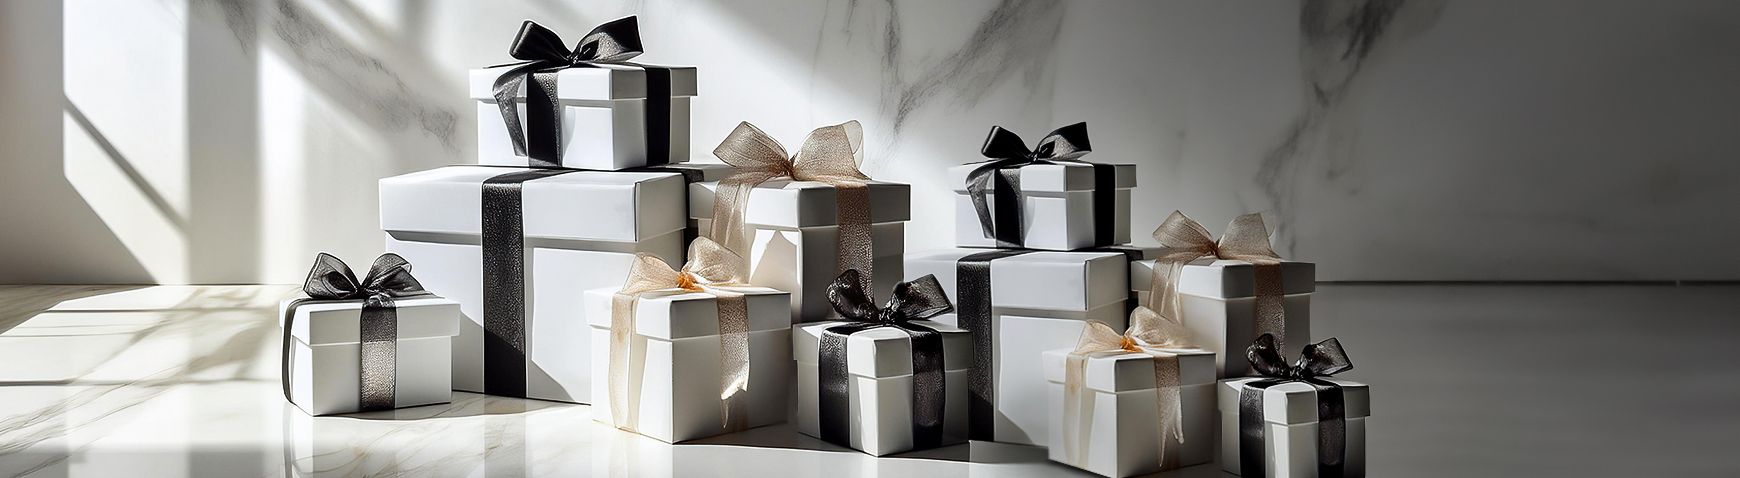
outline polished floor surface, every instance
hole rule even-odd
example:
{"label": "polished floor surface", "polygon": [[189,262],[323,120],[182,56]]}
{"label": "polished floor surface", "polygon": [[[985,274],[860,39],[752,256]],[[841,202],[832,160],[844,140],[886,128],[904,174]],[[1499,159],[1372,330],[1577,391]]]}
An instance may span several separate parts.
{"label": "polished floor surface", "polygon": [[[349,417],[308,417],[282,401],[277,380],[276,303],[295,291],[285,286],[164,287],[0,286],[0,476],[275,476],[280,475],[537,476],[1074,476],[1080,473],[1045,461],[1039,449],[978,443],[878,459],[802,437],[786,426],[770,427],[673,447],[590,422],[587,407],[455,393],[455,403]],[[1323,285],[1313,303],[1314,336],[1339,336],[1357,366],[1345,376],[1373,384],[1369,455],[1372,476],[1740,476],[1740,354],[1740,286]],[[1193,467],[1168,476],[1221,476],[1217,466]]]}

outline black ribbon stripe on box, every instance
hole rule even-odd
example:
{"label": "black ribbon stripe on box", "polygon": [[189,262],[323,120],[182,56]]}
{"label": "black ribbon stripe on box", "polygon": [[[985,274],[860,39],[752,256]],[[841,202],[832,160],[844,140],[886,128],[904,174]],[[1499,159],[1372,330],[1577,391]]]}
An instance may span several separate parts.
{"label": "black ribbon stripe on box", "polygon": [[1347,446],[1344,393],[1340,385],[1322,378],[1350,370],[1353,366],[1336,338],[1332,338],[1305,347],[1297,364],[1287,364],[1273,335],[1264,333],[1247,348],[1247,356],[1253,367],[1263,378],[1242,384],[1239,397],[1239,449],[1240,473],[1244,476],[1271,476],[1267,466],[1265,439],[1264,389],[1289,382],[1302,382],[1314,388],[1318,405],[1317,476],[1334,477],[1344,476]]}
{"label": "black ribbon stripe on box", "polygon": [[[982,163],[968,173],[967,188],[985,236],[996,239],[999,248],[1015,248],[1025,245],[1024,224],[1025,197],[1020,185],[1020,168],[1040,164],[1092,166],[1093,173],[1094,247],[1115,244],[1116,206],[1116,165],[1089,163],[1078,159],[1091,151],[1086,125],[1082,122],[1058,128],[1040,140],[1037,148],[1029,150],[1019,135],[994,125],[981,149],[982,155],[994,159]],[[987,196],[995,196],[994,214]]]}
{"label": "black ribbon stripe on box", "polygon": [[991,261],[1036,251],[1013,249],[996,249],[967,255],[957,260],[957,274],[956,301],[958,305],[957,326],[972,333],[972,363],[969,369],[969,401],[968,416],[969,438],[976,440],[994,440],[995,390],[992,373],[994,346],[992,328],[994,320],[992,298]]}
{"label": "black ribbon stripe on box", "polygon": [[525,398],[527,385],[526,350],[526,273],[523,216],[522,186],[524,182],[579,171],[559,169],[529,169],[510,172],[486,179],[482,187],[481,228],[484,348],[484,393],[493,395]]}
{"label": "black ribbon stripe on box", "polygon": [[304,305],[362,301],[359,328],[360,354],[359,411],[393,409],[396,401],[397,343],[397,319],[395,299],[432,297],[410,273],[410,263],[396,254],[388,253],[378,257],[361,281],[342,260],[329,254],[318,253],[303,286],[303,291],[308,297],[293,300],[286,307],[281,339],[281,386],[286,401],[293,401],[291,382],[292,373],[290,353],[295,340],[292,334],[297,309]]}
{"label": "black ribbon stripe on box", "polygon": [[939,331],[911,321],[926,319],[953,310],[939,282],[931,275],[897,285],[887,305],[879,308],[865,289],[856,269],[847,269],[828,288],[828,300],[848,323],[829,327],[823,330],[818,347],[818,410],[821,439],[850,448],[850,376],[848,372],[847,338],[852,334],[877,328],[888,327],[903,331],[910,336],[913,386],[912,407],[912,433],[915,449],[934,448],[942,443],[946,393],[943,338]]}

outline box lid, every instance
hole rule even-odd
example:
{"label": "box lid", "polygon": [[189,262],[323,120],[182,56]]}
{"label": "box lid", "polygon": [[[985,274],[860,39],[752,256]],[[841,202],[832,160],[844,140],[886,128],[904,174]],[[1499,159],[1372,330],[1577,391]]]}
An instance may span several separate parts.
{"label": "box lid", "polygon": [[[747,224],[789,228],[798,228],[837,225],[836,188],[823,182],[776,179],[765,182],[752,189],[744,219]],[[906,184],[872,180],[866,182],[869,189],[871,206],[871,223],[906,221],[910,219],[910,186]],[[696,219],[710,219],[713,213],[715,191],[719,185],[716,181],[689,184],[688,202],[690,214]]]}
{"label": "box lid", "polygon": [[[664,172],[579,171],[522,182],[523,233],[526,237],[617,242],[637,242],[681,230],[685,225],[682,194],[684,182],[680,174]],[[528,169],[478,166],[451,166],[380,179],[380,211],[382,229],[391,232],[412,232],[477,236],[481,231],[482,185],[487,179]]]}
{"label": "box lid", "polygon": [[672,163],[656,166],[656,168],[680,170],[694,174],[697,182],[719,181],[735,173],[737,169],[727,164],[719,162],[682,162],[678,163]]}
{"label": "box lid", "polygon": [[[1088,356],[1084,384],[1090,389],[1108,392],[1120,392],[1155,388],[1153,355],[1131,352],[1113,355]],[[1179,356],[1179,386],[1212,384],[1216,378],[1215,356],[1213,352],[1200,349],[1158,349]],[[1061,383],[1065,382],[1067,358],[1072,349],[1058,349],[1044,352],[1041,364],[1045,378],[1051,382]]]}
{"label": "box lid", "polygon": [[[912,363],[910,334],[887,326],[851,334],[847,339],[848,373],[871,378],[884,378],[912,374]],[[932,328],[942,334],[945,371],[964,370],[972,364],[970,332],[947,324],[926,320],[919,320],[912,323]],[[828,321],[792,325],[793,354],[796,361],[805,364],[817,364],[820,341],[823,331],[830,327],[850,323],[846,321]]]}
{"label": "box lid", "polygon": [[[307,303],[297,307],[290,332],[295,339],[308,345],[331,345],[360,342],[361,299],[352,301]],[[427,338],[458,335],[460,312],[458,303],[441,297],[428,297],[395,300],[398,339]],[[284,323],[289,305],[297,299],[288,299],[281,302],[278,315],[280,328]]]}
{"label": "box lid", "polygon": [[[1086,164],[1075,163],[1033,165],[1020,168],[1019,173],[1020,183],[1023,193],[1060,193],[1074,191],[1090,191],[1094,189],[1094,167]],[[946,172],[947,184],[951,185],[957,193],[967,193],[967,179],[972,170],[984,164],[980,162],[949,167]],[[1137,184],[1135,164],[1114,164],[1115,187],[1119,189],[1135,188]]]}
{"label": "box lid", "polygon": [[[1264,418],[1267,422],[1290,425],[1318,422],[1317,395],[1315,388],[1303,382],[1287,382],[1264,389],[1263,402]],[[1331,379],[1327,380],[1341,386],[1343,391],[1346,418],[1366,417],[1370,415],[1368,386],[1362,383],[1344,380]],[[1245,377],[1219,381],[1218,402],[1223,417],[1237,417],[1239,396],[1244,383],[1263,379],[1267,377]]]}
{"label": "box lid", "polygon": [[[1178,283],[1181,294],[1215,298],[1235,298],[1250,297],[1255,295],[1254,266],[1248,262],[1210,258],[1200,258],[1183,267]],[[1315,292],[1315,264],[1310,262],[1282,261],[1283,294],[1293,294]],[[1131,262],[1129,280],[1133,291],[1149,291],[1152,287],[1152,273],[1156,263],[1153,259]]]}
{"label": "box lid", "polygon": [[[612,100],[642,99],[646,97],[646,73],[642,68],[630,66],[605,64],[594,67],[567,68],[557,73],[557,93],[560,99],[605,101]],[[498,67],[469,70],[469,92],[472,99],[494,101],[493,90],[495,79],[513,67]],[[688,97],[697,95],[697,70],[693,67],[665,67],[671,69],[672,97]],[[523,83],[515,98],[522,99],[526,96]]]}
{"label": "box lid", "polygon": [[[668,340],[713,336],[719,335],[716,295],[704,292],[691,292],[678,289],[671,289],[643,293],[636,308],[635,334],[650,338]],[[744,294],[747,303],[750,332],[784,329],[790,325],[789,293],[765,287],[722,287],[727,290]],[[611,323],[613,298],[618,289],[613,288],[587,290],[583,299],[588,323],[593,327],[608,329]]]}
{"label": "box lid", "polygon": [[[1123,254],[1112,252],[1077,252],[1036,251],[991,261],[992,299],[995,308],[1043,311],[1084,312],[1103,306],[1120,303],[1128,298],[1128,261]],[[995,249],[954,248],[907,254],[904,266],[907,281],[933,273],[941,283],[952,301],[956,302],[957,264],[962,257]]]}

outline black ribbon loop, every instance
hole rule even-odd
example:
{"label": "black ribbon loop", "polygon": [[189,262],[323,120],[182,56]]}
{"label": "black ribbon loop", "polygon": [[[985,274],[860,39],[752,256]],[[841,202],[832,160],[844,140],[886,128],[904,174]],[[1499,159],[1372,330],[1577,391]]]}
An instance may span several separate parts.
{"label": "black ribbon loop", "polygon": [[945,405],[944,356],[942,335],[934,329],[910,321],[926,319],[954,310],[939,282],[931,275],[897,285],[887,305],[878,307],[865,289],[857,269],[847,269],[828,288],[828,300],[848,323],[829,327],[823,331],[818,350],[819,417],[822,439],[843,446],[850,446],[849,384],[851,379],[847,370],[847,339],[851,334],[888,326],[903,331],[910,336],[913,375],[912,426],[914,449],[932,448],[941,445]]}
{"label": "black ribbon loop", "polygon": [[1241,476],[1268,476],[1264,434],[1263,389],[1289,382],[1304,382],[1315,389],[1318,406],[1318,476],[1330,477],[1343,476],[1345,469],[1346,445],[1345,400],[1343,390],[1338,384],[1323,378],[1351,370],[1353,365],[1336,338],[1331,338],[1305,348],[1297,362],[1288,365],[1274,336],[1265,332],[1247,348],[1247,357],[1255,371],[1267,378],[1246,383],[1240,391],[1239,404],[1240,447],[1239,452]]}
{"label": "black ribbon loop", "polygon": [[[666,164],[669,158],[670,100],[671,89],[669,69],[628,62],[644,52],[639,34],[637,17],[630,16],[600,25],[585,35],[571,51],[555,32],[530,20],[524,21],[509,49],[510,56],[523,61],[491,67],[513,66],[494,80],[492,91],[517,155],[526,156],[531,167],[560,167],[562,154],[560,108],[556,74],[566,68],[593,67],[604,64],[641,67],[647,74],[647,108],[646,121],[649,165]],[[526,86],[526,124],[522,127],[515,98],[522,86]]]}
{"label": "black ribbon loop", "polygon": [[308,297],[296,299],[286,307],[281,339],[281,383],[285,400],[291,400],[291,365],[290,354],[294,339],[292,335],[297,308],[301,305],[362,301],[359,329],[360,355],[359,405],[362,411],[394,408],[396,373],[397,324],[395,299],[431,296],[410,273],[410,263],[397,254],[387,253],[378,257],[360,281],[349,266],[335,256],[323,252],[318,254],[303,285],[303,291]]}
{"label": "black ribbon loop", "polygon": [[[1095,246],[1103,246],[1114,242],[1116,166],[1083,162],[1078,159],[1092,151],[1085,121],[1056,129],[1042,138],[1035,148],[1030,150],[1020,136],[999,126],[993,126],[981,150],[983,156],[993,159],[982,163],[968,173],[967,188],[984,235],[995,239],[1001,249],[1024,246],[1024,196],[1019,183],[1019,169],[1031,165],[1068,163],[1091,165],[1094,169]],[[989,196],[993,192],[996,198],[995,218],[989,204]]]}

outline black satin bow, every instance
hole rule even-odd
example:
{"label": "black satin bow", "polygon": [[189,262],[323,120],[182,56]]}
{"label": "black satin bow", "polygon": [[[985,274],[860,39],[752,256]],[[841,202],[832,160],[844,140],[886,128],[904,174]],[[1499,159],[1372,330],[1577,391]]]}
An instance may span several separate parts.
{"label": "black satin bow", "polygon": [[410,263],[399,255],[392,253],[383,254],[376,259],[363,279],[359,280],[346,263],[334,256],[323,252],[318,254],[303,285],[303,290],[310,298],[320,300],[351,300],[366,299],[374,296],[403,297],[426,294],[420,283],[410,274]]}
{"label": "black satin bow", "polygon": [[366,410],[392,409],[395,405],[397,333],[396,299],[431,296],[410,273],[410,263],[397,254],[385,253],[376,259],[365,276],[360,280],[345,262],[327,253],[318,253],[303,286],[303,291],[309,296],[291,302],[286,308],[282,336],[281,365],[281,381],[285,398],[291,400],[291,352],[294,339],[292,333],[297,308],[306,304],[362,301],[359,322],[359,409]]}
{"label": "black satin bow", "polygon": [[[999,247],[1018,247],[1022,245],[1023,201],[1019,181],[1019,168],[1031,165],[1065,162],[1085,163],[1078,159],[1091,151],[1086,122],[1081,122],[1056,129],[1041,139],[1034,149],[1029,149],[1019,135],[994,125],[981,149],[981,154],[993,160],[982,163],[969,172],[966,185],[985,236],[997,239]],[[1105,231],[1096,230],[1097,242],[1110,241],[1111,221],[1098,219],[1111,217],[1115,171],[1108,165],[1094,165],[1096,170],[1096,227],[1104,227]],[[998,200],[995,219],[988,203],[988,190],[996,193]],[[997,180],[993,185],[993,175]]]}
{"label": "black satin bow", "polygon": [[[566,68],[591,66],[597,64],[622,64],[643,53],[636,17],[631,16],[600,25],[585,35],[571,51],[555,32],[530,20],[525,20],[509,49],[510,56],[523,61],[492,67],[513,66],[494,81],[493,94],[517,154],[533,160],[532,166],[549,167],[561,166],[561,130],[558,110],[555,73]],[[526,84],[526,128],[522,128],[514,96]]]}
{"label": "black satin bow", "polygon": [[849,322],[829,327],[823,331],[818,351],[819,412],[821,439],[844,446],[850,446],[850,379],[847,369],[847,339],[851,334],[882,327],[901,329],[910,336],[913,377],[912,430],[914,449],[932,448],[941,444],[945,403],[944,358],[942,335],[934,329],[914,322],[952,311],[953,307],[937,279],[932,274],[897,285],[886,305],[878,307],[864,287],[856,269],[847,269],[828,288],[829,302]]}
{"label": "black satin bow", "polygon": [[1264,437],[1263,390],[1272,386],[1290,382],[1302,382],[1315,388],[1318,413],[1318,476],[1328,477],[1343,476],[1345,469],[1346,443],[1345,403],[1342,386],[1323,378],[1353,369],[1353,365],[1336,338],[1332,338],[1306,346],[1295,363],[1288,364],[1273,334],[1264,333],[1247,348],[1246,355],[1256,373],[1268,378],[1247,382],[1240,391],[1239,403],[1240,447],[1240,474],[1244,476],[1268,476]]}

